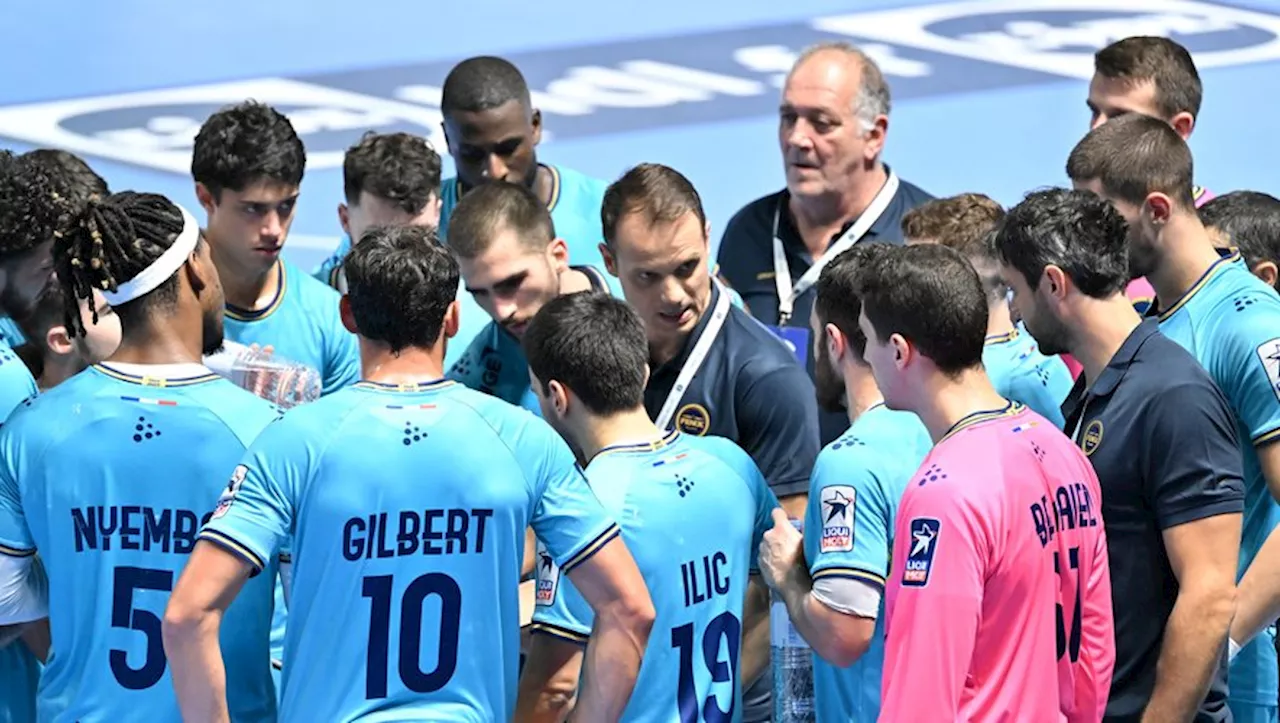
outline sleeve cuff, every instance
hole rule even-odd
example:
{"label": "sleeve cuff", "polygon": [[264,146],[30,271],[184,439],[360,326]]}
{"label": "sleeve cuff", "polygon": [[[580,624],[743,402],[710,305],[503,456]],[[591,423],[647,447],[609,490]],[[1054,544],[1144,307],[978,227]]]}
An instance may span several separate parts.
{"label": "sleeve cuff", "polygon": [[824,579],[846,579],[855,580],[876,588],[883,593],[886,582],[884,576],[862,569],[845,566],[831,566],[812,571],[810,576],[815,582]]}
{"label": "sleeve cuff", "polygon": [[560,567],[561,573],[566,575],[572,570],[589,560],[592,556],[620,534],[620,528],[615,524],[610,524],[607,528],[595,537],[574,554],[570,555]]}
{"label": "sleeve cuff", "polygon": [[536,621],[530,625],[530,633],[546,635],[552,637],[577,645],[586,646],[589,640],[589,634],[585,635],[567,628],[543,622]]}
{"label": "sleeve cuff", "polygon": [[1219,501],[1205,505],[1190,507],[1159,516],[1157,521],[1161,530],[1165,530],[1179,525],[1224,514],[1243,514],[1244,506],[1243,498]]}
{"label": "sleeve cuff", "polygon": [[233,538],[219,531],[206,528],[198,535],[197,539],[210,542],[248,563],[251,567],[250,578],[258,575],[265,567],[264,560],[249,548]]}

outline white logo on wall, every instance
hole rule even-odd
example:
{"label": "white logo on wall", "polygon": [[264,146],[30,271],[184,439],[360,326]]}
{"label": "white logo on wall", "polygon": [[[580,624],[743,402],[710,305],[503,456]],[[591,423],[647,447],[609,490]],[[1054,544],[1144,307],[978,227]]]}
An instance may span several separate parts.
{"label": "white logo on wall", "polygon": [[[191,151],[195,135],[206,118],[221,107],[249,99],[263,101],[285,112],[308,147],[307,170],[340,167],[351,133],[396,124],[413,126],[438,148],[444,148],[440,110],[282,78],[267,78],[254,80],[84,98],[0,108],[0,134],[39,146],[53,146],[79,153],[117,160],[184,175],[190,173]],[[314,137],[327,133],[342,134],[342,143],[315,144]]]}
{"label": "white logo on wall", "polygon": [[[1280,58],[1280,16],[1192,0],[968,0],[956,2],[816,19],[814,26],[821,30],[1004,65],[1086,79],[1092,76],[1092,56],[1095,51],[1117,40],[1136,35],[1175,36],[1189,48],[1199,69],[1251,63]],[[1213,41],[1197,44],[1198,37]]]}

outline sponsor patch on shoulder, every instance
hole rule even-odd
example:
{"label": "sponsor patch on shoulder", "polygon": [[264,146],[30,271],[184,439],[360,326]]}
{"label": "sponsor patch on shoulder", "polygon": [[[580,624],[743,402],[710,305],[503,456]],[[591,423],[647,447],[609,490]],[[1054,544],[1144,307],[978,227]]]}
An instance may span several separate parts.
{"label": "sponsor patch on shoulder", "polygon": [[539,540],[536,545],[535,561],[536,569],[536,583],[535,604],[542,607],[549,606],[554,603],[558,589],[560,570],[558,566],[544,544]]}
{"label": "sponsor patch on shoulder", "polygon": [[235,499],[245,479],[247,472],[247,467],[243,465],[237,465],[232,474],[227,488],[222,492],[216,504],[213,512],[211,518],[216,519],[222,517],[229,510]]}
{"label": "sponsor patch on shoulder", "polygon": [[1265,371],[1267,379],[1274,394],[1280,399],[1280,337],[1265,342],[1257,347],[1256,352]]}
{"label": "sponsor patch on shoulder", "polygon": [[820,545],[820,553],[852,551],[854,538],[853,527],[856,499],[856,490],[850,485],[833,485],[821,489],[821,499],[822,531]]}
{"label": "sponsor patch on shoulder", "polygon": [[911,519],[909,527],[908,553],[903,572],[902,585],[910,587],[925,587],[930,577],[931,567],[940,534],[940,521],[934,518],[920,517]]}

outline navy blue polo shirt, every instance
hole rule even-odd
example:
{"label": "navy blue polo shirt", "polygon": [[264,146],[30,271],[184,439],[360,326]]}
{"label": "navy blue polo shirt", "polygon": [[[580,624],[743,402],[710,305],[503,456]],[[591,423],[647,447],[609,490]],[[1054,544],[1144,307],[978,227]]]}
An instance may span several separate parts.
{"label": "navy blue polo shirt", "polygon": [[[1234,417],[1227,400],[1195,358],[1180,345],[1160,333],[1156,319],[1147,319],[1135,328],[1087,393],[1083,374],[1064,403],[1065,430],[1072,435],[1088,457],[1100,481],[1115,613],[1116,657],[1112,684],[1104,721],[1138,721],[1152,693],[1165,628],[1179,590],[1163,540],[1163,530],[1219,514],[1242,514],[1244,505],[1243,471]],[[1228,720],[1226,651],[1195,721],[1203,722]]]}
{"label": "navy blue polo shirt", "polygon": [[[740,209],[728,222],[721,240],[717,258],[720,277],[741,296],[750,314],[765,325],[778,325],[779,309],[772,249],[774,215],[778,210],[778,236],[784,249],[793,285],[814,263],[787,209],[790,192],[784,189],[755,200]],[[879,218],[858,243],[875,242],[902,245],[901,218],[911,209],[931,200],[933,196],[901,178],[898,190]],[[797,340],[796,354],[802,360],[811,379],[814,373],[811,345],[808,340],[810,316],[816,293],[811,287],[796,299],[792,314],[786,325],[792,338]],[[820,442],[825,445],[833,441],[846,431],[849,425],[847,413],[820,411]],[[834,244],[853,224],[855,219],[849,221],[829,241]]]}

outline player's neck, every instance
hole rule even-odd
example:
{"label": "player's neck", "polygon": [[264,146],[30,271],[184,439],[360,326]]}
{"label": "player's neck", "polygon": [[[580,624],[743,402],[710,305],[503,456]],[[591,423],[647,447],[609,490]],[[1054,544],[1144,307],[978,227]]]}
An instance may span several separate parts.
{"label": "player's neck", "polygon": [[564,272],[559,275],[559,291],[561,295],[590,291],[593,287],[590,277],[585,273],[572,268],[566,268]]}
{"label": "player's neck", "polygon": [[791,195],[788,206],[795,226],[811,256],[817,258],[825,252],[833,236],[867,209],[887,180],[887,173],[883,165],[878,162],[871,168],[858,174],[840,191],[821,195],[803,196]]}
{"label": "player's neck", "polygon": [[42,392],[51,389],[77,374],[86,367],[77,355],[62,355],[54,354],[44,359],[40,377],[37,380],[37,385]]}
{"label": "player's neck", "polygon": [[987,331],[987,337],[1004,336],[1014,331],[1016,327],[1013,322],[1008,303],[1003,300],[989,307],[989,315]]}
{"label": "player's neck", "polygon": [[1106,300],[1088,299],[1081,300],[1077,318],[1086,319],[1089,323],[1070,329],[1071,342],[1069,352],[1082,366],[1087,388],[1091,388],[1106,367],[1133,331],[1141,322],[1141,318],[1133,307],[1131,301],[1122,293],[1117,293]]}
{"label": "player's neck", "polygon": [[935,444],[941,440],[959,421],[976,412],[1003,409],[1009,402],[997,393],[982,367],[978,366],[967,370],[954,379],[939,373],[921,390],[922,396],[915,411],[928,430]]}
{"label": "player's neck", "polygon": [[[162,322],[157,315],[141,326],[122,330],[122,340],[115,352],[105,361],[119,363],[151,365],[192,363],[203,364],[203,351],[204,346],[202,313],[199,307],[181,303],[179,308],[166,314]],[[189,305],[193,308],[180,308]]]}
{"label": "player's neck", "polygon": [[581,422],[581,428],[575,436],[576,440],[585,460],[590,461],[603,449],[614,446],[655,442],[663,437],[663,433],[651,420],[643,406],[635,409],[604,417],[588,417]]}
{"label": "player's neck", "polygon": [[844,362],[842,371],[844,379],[846,408],[849,421],[852,424],[868,410],[883,402],[883,396],[876,383],[869,367],[857,368],[854,363]]}
{"label": "player's neck", "polygon": [[219,275],[227,304],[241,309],[256,310],[266,305],[278,292],[280,276],[278,272],[280,260],[262,270],[247,270],[234,266],[226,262],[220,263],[215,254],[214,259]]}
{"label": "player's neck", "polygon": [[362,374],[362,379],[383,384],[416,384],[440,379],[444,377],[444,346],[440,343],[431,348],[407,347],[394,354],[385,343],[371,341],[362,337],[358,337]]}
{"label": "player's neck", "polygon": [[1163,232],[1161,256],[1158,267],[1146,276],[1156,293],[1160,309],[1168,308],[1189,291],[1211,266],[1221,258],[1214,246],[1211,238],[1197,217],[1185,215],[1176,216],[1167,224]]}

